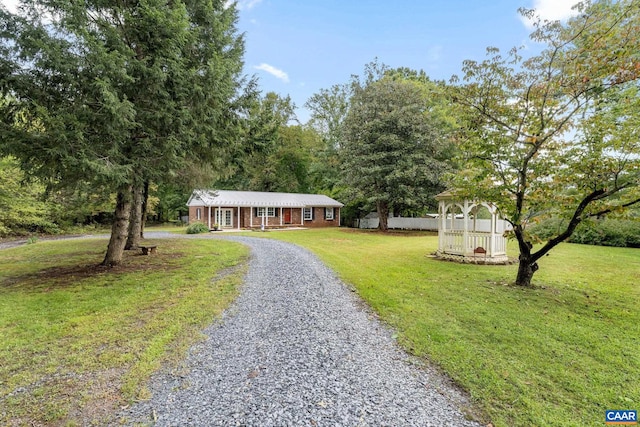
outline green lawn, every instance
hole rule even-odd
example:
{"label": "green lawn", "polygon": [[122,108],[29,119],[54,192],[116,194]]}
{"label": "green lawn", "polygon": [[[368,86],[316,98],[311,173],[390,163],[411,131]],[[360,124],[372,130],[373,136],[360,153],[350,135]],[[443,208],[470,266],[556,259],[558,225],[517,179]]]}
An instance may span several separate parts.
{"label": "green lawn", "polygon": [[175,366],[190,345],[202,338],[201,331],[235,298],[245,270],[246,248],[235,243],[206,240],[158,239],[158,253],[151,256],[128,253],[123,266],[112,269],[97,268],[104,255],[107,240],[48,241],[0,251],[0,385],[0,425],[87,425],[92,422],[101,425],[121,406],[148,395],[145,385],[150,375],[164,363]]}
{"label": "green lawn", "polygon": [[487,266],[465,265],[435,260],[428,255],[437,249],[437,236],[422,233],[388,234],[340,229],[326,229],[251,234],[297,243],[313,251],[339,274],[343,280],[355,286],[358,292],[382,318],[397,330],[400,343],[412,353],[433,361],[469,392],[479,409],[480,416],[498,426],[603,426],[605,409],[640,409],[640,250],[562,244],[540,262],[540,269],[534,277],[535,289],[522,289],[509,285],[515,278],[516,266]]}

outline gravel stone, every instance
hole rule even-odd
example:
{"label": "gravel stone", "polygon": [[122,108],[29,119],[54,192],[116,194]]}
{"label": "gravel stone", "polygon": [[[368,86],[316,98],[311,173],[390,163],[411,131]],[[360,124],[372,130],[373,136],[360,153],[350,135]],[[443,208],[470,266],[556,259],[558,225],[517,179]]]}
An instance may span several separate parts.
{"label": "gravel stone", "polygon": [[242,294],[220,319],[206,330],[207,339],[192,348],[182,368],[156,375],[150,383],[152,399],[134,405],[118,415],[116,425],[203,426],[453,426],[473,427],[481,425],[466,419],[461,409],[470,405],[465,397],[437,372],[406,354],[395,344],[391,330],[384,326],[345,284],[313,254],[295,245],[268,239],[235,236],[223,238],[247,244],[253,251]]}

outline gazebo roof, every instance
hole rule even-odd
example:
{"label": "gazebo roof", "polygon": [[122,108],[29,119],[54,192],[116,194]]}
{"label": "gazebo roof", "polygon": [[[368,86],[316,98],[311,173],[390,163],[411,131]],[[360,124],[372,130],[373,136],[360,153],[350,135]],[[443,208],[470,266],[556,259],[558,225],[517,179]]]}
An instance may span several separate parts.
{"label": "gazebo roof", "polygon": [[457,198],[456,191],[454,190],[447,190],[445,191],[440,193],[435,196],[435,199],[439,201],[442,200],[449,200]]}

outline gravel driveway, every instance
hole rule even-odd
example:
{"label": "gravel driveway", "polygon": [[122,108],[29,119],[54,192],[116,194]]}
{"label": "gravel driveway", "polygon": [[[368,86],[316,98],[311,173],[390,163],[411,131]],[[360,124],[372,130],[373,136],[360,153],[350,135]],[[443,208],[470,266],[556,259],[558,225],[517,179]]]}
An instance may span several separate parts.
{"label": "gravel driveway", "polygon": [[474,422],[466,420],[460,410],[466,400],[438,374],[427,368],[418,368],[415,361],[397,348],[390,331],[379,322],[341,281],[311,253],[297,246],[273,240],[234,236],[227,238],[248,245],[252,250],[252,257],[242,294],[221,320],[206,330],[208,339],[193,348],[181,370],[155,376],[151,383],[152,399],[133,406],[119,416],[121,422],[128,425],[141,423],[162,426],[480,426]]}

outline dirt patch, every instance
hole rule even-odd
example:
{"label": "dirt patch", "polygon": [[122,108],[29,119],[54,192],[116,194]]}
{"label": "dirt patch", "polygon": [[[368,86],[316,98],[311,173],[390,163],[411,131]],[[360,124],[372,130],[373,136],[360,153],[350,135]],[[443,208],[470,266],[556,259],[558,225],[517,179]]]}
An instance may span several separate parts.
{"label": "dirt patch", "polygon": [[120,392],[121,380],[125,370],[119,369],[108,369],[110,370],[92,373],[86,376],[82,382],[81,389],[83,389],[84,401],[69,410],[67,421],[77,421],[81,420],[81,425],[104,425],[113,419],[115,413],[125,405],[125,401]]}
{"label": "dirt patch", "polygon": [[[55,374],[44,378],[35,383],[12,392],[9,396],[17,403],[21,403],[24,407],[39,408],[33,413],[27,413],[21,412],[18,416],[10,417],[6,420],[9,426],[56,426],[81,425],[85,426],[96,425],[105,425],[114,418],[114,414],[126,404],[120,390],[125,369],[112,368],[107,370],[84,373],[77,373]],[[54,420],[46,420],[47,411],[53,408],[59,416],[53,416]]]}
{"label": "dirt patch", "polygon": [[246,259],[238,264],[230,267],[227,267],[217,272],[215,276],[211,279],[211,283],[215,283],[221,280],[242,270],[246,270]]}

